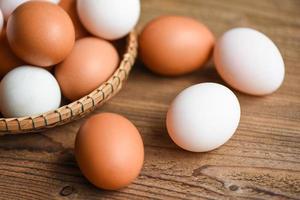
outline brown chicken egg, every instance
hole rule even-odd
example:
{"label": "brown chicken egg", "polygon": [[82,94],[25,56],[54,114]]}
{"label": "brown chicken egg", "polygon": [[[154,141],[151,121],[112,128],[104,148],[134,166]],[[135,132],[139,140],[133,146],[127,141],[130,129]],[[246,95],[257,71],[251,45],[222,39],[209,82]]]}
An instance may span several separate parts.
{"label": "brown chicken egg", "polygon": [[45,67],[57,64],[63,60],[70,52],[74,46],[75,38],[75,33],[72,21],[67,13],[59,6],[50,2],[38,1],[29,1],[16,8],[16,9],[9,18],[7,24],[7,36],[10,46],[15,54],[23,60],[30,64]]}
{"label": "brown chicken egg", "polygon": [[73,22],[75,30],[75,36],[76,40],[85,37],[89,35],[89,34],[86,29],[85,29],[81,23],[77,13],[76,4],[76,0],[61,0],[59,4],[69,15]]}
{"label": "brown chicken egg", "polygon": [[182,16],[163,16],[155,19],[146,25],[139,38],[140,52],[141,59],[148,68],[154,72],[162,75],[173,76],[185,74],[199,69],[208,59],[212,51],[214,43],[214,36],[207,27],[194,19]]}
{"label": "brown chicken egg", "polygon": [[66,59],[55,67],[55,76],[58,81],[62,91],[63,95],[70,100],[77,100],[82,97],[90,93],[108,79],[113,73],[117,67],[119,62],[119,56],[117,51],[112,44],[107,41],[94,37],[88,37],[77,40],[73,49]]}
{"label": "brown chicken egg", "polygon": [[6,37],[6,33],[5,29],[3,29],[0,35],[0,79],[6,75],[9,71],[18,66],[20,66],[24,64],[24,62],[15,55],[12,51],[9,45]]}
{"label": "brown chicken egg", "polygon": [[75,154],[77,162],[82,172],[87,179],[96,186],[100,188],[112,190],[121,188],[131,183],[138,175],[142,167],[144,159],[144,148],[142,139],[136,127],[127,119],[119,115],[111,113],[104,113],[95,115],[88,119],[81,127],[77,135],[75,145]]}

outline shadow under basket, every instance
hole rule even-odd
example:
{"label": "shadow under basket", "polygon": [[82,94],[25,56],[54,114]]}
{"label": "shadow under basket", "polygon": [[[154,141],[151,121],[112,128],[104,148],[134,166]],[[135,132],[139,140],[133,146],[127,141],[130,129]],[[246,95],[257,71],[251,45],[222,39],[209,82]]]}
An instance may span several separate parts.
{"label": "shadow under basket", "polygon": [[111,77],[105,82],[96,89],[89,94],[76,101],[63,106],[53,111],[48,112],[40,115],[23,117],[19,118],[0,118],[0,135],[10,134],[14,134],[32,132],[37,132],[41,131],[61,125],[65,124],[80,118],[86,115],[104,103],[108,100],[119,91],[126,80],[135,61],[137,53],[137,35],[135,31],[132,31],[127,37],[126,47],[124,51],[122,59],[118,67]]}

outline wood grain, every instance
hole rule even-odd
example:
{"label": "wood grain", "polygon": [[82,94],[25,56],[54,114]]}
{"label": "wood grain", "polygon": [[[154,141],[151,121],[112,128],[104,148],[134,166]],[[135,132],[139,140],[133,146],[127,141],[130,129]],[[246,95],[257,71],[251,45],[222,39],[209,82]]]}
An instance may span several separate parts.
{"label": "wood grain", "polygon": [[202,21],[218,36],[228,29],[237,26],[246,26],[255,28],[267,34],[278,46],[284,58],[286,66],[286,76],[283,86],[274,94],[264,97],[255,97],[235,92],[240,100],[242,111],[241,123],[234,137],[222,147],[209,153],[192,153],[181,150],[168,137],[164,123],[166,112],[171,101],[182,89],[194,84],[206,81],[212,81],[224,84],[213,68],[213,64],[209,63],[206,68],[192,74],[176,78],[168,78],[156,76],[150,72],[138,61],[124,89],[115,97],[95,112],[109,111],[119,113],[129,118],[137,126],[141,133],[145,144],[145,161],[143,169],[139,177],[129,187],[116,191],[104,191],[96,188],[87,182],[80,172],[74,159],[73,150],[74,140],[77,130],[85,119],[38,134],[33,134],[13,136],[4,136],[0,138],[0,199],[162,199],[300,199],[300,12],[300,1],[296,0],[255,0],[251,1],[237,0],[215,0],[211,1],[201,0],[142,0],[142,15],[139,28],[154,17],[163,14],[176,14],[192,16]]}

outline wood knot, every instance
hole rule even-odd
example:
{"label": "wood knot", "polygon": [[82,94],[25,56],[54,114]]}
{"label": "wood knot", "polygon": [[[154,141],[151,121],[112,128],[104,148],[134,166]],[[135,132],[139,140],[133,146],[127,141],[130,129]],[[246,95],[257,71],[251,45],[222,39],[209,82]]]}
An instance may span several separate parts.
{"label": "wood knot", "polygon": [[198,168],[193,170],[192,176],[196,177],[197,176],[201,175],[202,174],[202,170],[207,168],[211,166],[208,165],[204,165]]}
{"label": "wood knot", "polygon": [[64,186],[60,192],[60,195],[63,196],[68,196],[72,194],[75,190],[72,186],[65,186],[65,188]]}
{"label": "wood knot", "polygon": [[231,191],[236,191],[240,188],[236,185],[230,185],[229,188]]}

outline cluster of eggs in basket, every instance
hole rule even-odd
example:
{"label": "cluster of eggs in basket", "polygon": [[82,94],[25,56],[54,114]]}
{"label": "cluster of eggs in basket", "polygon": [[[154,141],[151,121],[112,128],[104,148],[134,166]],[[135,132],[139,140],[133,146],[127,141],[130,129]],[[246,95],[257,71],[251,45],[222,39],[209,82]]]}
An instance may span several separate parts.
{"label": "cluster of eggs in basket", "polygon": [[[61,93],[70,100],[76,100],[92,91],[109,77],[117,67],[119,60],[118,54],[113,45],[106,40],[118,39],[126,35],[137,23],[140,13],[140,0],[76,0],[66,0],[47,2],[32,0],[22,0],[6,1],[0,0],[0,7],[4,16],[0,21],[8,21],[2,31],[0,49],[1,68],[0,72],[3,77],[0,86],[0,108],[4,116],[13,117],[38,114],[55,109],[60,105]],[[142,31],[139,37],[139,55],[145,66],[155,73],[164,76],[178,76],[198,70],[209,60],[212,54],[217,71],[224,81],[233,88],[245,93],[255,95],[267,95],[277,90],[284,80],[284,64],[281,54],[273,42],[265,35],[253,29],[247,28],[235,28],[226,32],[216,41],[211,31],[203,24],[192,18],[180,16],[161,16],[149,22]],[[111,113],[103,113],[91,117],[82,125],[76,137],[75,146],[75,155],[79,166],[86,178],[96,186],[106,189],[116,189],[126,186],[138,176],[144,162],[144,149],[142,139],[136,127],[127,119],[119,115]],[[241,111],[238,99],[230,89],[220,84],[208,82],[194,85],[183,90],[173,101],[167,113],[166,122],[168,132],[172,140],[183,149],[194,152],[204,152],[216,149],[228,141],[238,127]],[[48,70],[54,65],[54,77]]]}
{"label": "cluster of eggs in basket", "polygon": [[1,67],[0,102],[0,110],[4,117],[20,117],[38,115],[58,108],[61,104],[61,94],[69,100],[74,101],[90,93],[108,79],[116,69],[119,63],[119,53],[111,41],[122,38],[131,31],[139,19],[140,9],[139,1],[129,1],[128,9],[122,9],[123,14],[118,13],[118,17],[112,18],[111,13],[118,12],[120,6],[125,2],[121,1],[117,4],[111,1],[63,0],[59,1],[41,0],[0,0],[0,20],[2,25],[0,50],[2,55],[0,63]]}

